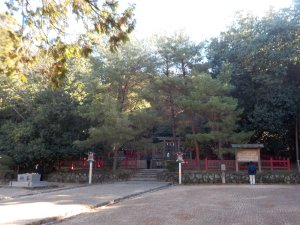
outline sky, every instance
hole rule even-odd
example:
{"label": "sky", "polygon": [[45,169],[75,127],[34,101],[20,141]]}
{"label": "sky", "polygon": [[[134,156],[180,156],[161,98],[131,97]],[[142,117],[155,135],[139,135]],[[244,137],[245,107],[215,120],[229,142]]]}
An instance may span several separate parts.
{"label": "sky", "polygon": [[165,34],[170,34],[180,30],[182,30],[191,37],[192,40],[197,41],[201,41],[208,38],[216,36],[228,26],[233,20],[235,12],[239,10],[244,10],[249,11],[256,15],[261,16],[272,7],[277,10],[281,8],[288,7],[292,4],[292,0],[128,0],[127,2],[136,4],[135,16],[137,21],[135,35],[139,38],[146,38],[156,33]]}
{"label": "sky", "polygon": [[[211,37],[215,37],[222,31],[226,30],[226,28],[233,20],[236,11],[243,10],[249,11],[256,15],[261,16],[272,7],[276,10],[282,8],[291,6],[293,0],[119,0],[121,8],[127,7],[130,2],[136,5],[135,16],[137,22],[134,34],[138,39],[151,37],[154,34],[171,34],[177,31],[183,31],[195,41],[202,41]],[[4,0],[0,0],[0,11],[4,10]],[[70,30],[78,30],[78,26],[74,28]],[[38,0],[30,0],[34,2]]]}

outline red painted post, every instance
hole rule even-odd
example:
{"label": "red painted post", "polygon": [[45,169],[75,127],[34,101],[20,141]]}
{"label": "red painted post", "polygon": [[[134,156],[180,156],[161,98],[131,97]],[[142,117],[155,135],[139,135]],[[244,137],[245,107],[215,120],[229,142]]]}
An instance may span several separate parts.
{"label": "red painted post", "polygon": [[287,164],[288,170],[290,173],[290,160],[291,159],[287,158]]}
{"label": "red painted post", "polygon": [[208,160],[206,156],[205,161],[205,168],[207,172],[208,170]]}
{"label": "red painted post", "polygon": [[271,156],[269,163],[270,161],[270,169],[273,170],[273,160]]}
{"label": "red painted post", "polygon": [[128,160],[126,156],[125,161],[125,168],[128,169]]}

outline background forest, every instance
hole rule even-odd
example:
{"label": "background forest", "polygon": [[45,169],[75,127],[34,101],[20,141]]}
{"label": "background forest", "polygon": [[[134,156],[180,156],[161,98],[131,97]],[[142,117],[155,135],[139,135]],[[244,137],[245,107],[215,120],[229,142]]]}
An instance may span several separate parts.
{"label": "background forest", "polygon": [[[130,34],[134,28],[134,5],[120,12],[116,2],[106,1],[101,6],[95,1],[40,1],[41,5],[32,6],[28,1],[16,0],[7,5],[7,12],[0,15],[0,155],[10,157],[23,168],[31,168],[34,163],[40,161],[52,165],[60,160],[86,155],[89,150],[99,155],[114,155],[121,149],[139,151],[151,149],[157,137],[182,138],[183,149],[175,145],[176,150],[192,149],[196,160],[207,156],[223,158],[231,152],[230,143],[264,143],[263,155],[291,157],[294,161],[297,157],[300,84],[300,9],[296,0],[293,7],[276,11],[270,10],[263,18],[240,14],[226,32],[222,32],[219,36],[197,44],[182,32],[178,32],[168,36],[156,35],[146,40],[137,40]],[[75,37],[68,34],[68,27],[70,11],[82,25],[82,32]]]}

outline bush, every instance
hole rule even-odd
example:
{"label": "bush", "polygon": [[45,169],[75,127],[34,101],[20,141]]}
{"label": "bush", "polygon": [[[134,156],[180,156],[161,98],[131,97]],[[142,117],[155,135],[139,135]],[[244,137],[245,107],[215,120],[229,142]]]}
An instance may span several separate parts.
{"label": "bush", "polygon": [[6,155],[0,154],[0,169],[13,169],[15,165],[15,164],[14,160],[10,157]]}
{"label": "bush", "polygon": [[0,157],[0,180],[6,182],[14,179],[16,175],[13,169],[14,169],[15,163],[12,158],[6,155],[1,154]]}
{"label": "bush", "polygon": [[174,171],[178,170],[178,162],[177,162],[174,160],[168,160],[167,163],[167,167],[168,171],[172,172],[176,172]]}
{"label": "bush", "polygon": [[12,170],[10,170],[0,169],[0,180],[5,181],[9,181],[14,179],[15,177],[16,176],[14,171]]}

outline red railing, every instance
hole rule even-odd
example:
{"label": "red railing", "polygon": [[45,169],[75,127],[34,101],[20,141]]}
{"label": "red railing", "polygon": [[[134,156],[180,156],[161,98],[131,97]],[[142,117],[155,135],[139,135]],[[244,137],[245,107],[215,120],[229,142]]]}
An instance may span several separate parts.
{"label": "red railing", "polygon": [[125,158],[119,161],[119,167],[123,169],[137,169],[137,159],[135,158]]}
{"label": "red railing", "polygon": [[[217,170],[221,169],[221,164],[225,164],[227,170],[235,170],[236,168],[235,164],[235,160],[210,160],[206,158],[204,160],[200,160],[199,163],[200,169],[211,170],[217,169]],[[290,172],[290,160],[288,159],[283,159],[277,160],[271,158],[268,160],[261,160],[261,168],[264,169],[271,169],[269,170],[278,169],[286,169]],[[185,159],[183,164],[182,165],[183,169],[197,169],[196,159]],[[247,169],[247,165],[245,164],[239,164],[239,169]]]}
{"label": "red railing", "polygon": [[[78,169],[89,168],[89,163],[86,158],[84,158],[80,160],[68,160],[60,162],[59,168],[68,168],[72,170],[74,169]],[[126,158],[128,157],[124,158],[119,160],[119,167],[123,169],[136,169],[137,167],[137,162],[136,158]],[[101,160],[103,159],[95,158],[93,164],[93,168],[101,169],[105,167],[105,161]]]}
{"label": "red railing", "polygon": [[262,168],[268,168],[272,170],[275,169],[288,169],[286,170],[290,171],[290,160],[288,159],[275,159],[271,158],[268,160],[261,160]]}
{"label": "red railing", "polygon": [[[221,170],[221,164],[226,164],[226,170],[235,170],[235,160],[210,160],[206,158],[199,161],[199,168],[206,170]],[[290,159],[274,159],[270,158],[269,160],[265,159],[261,160],[261,169],[268,169],[272,170],[277,169],[285,169],[290,171]],[[75,169],[88,168],[89,164],[85,158],[81,160],[66,161],[60,162],[60,167],[66,167],[71,169]],[[126,169],[137,169],[137,159],[135,158],[127,157],[119,160],[119,168]],[[185,159],[183,165],[182,163],[182,169],[193,170],[197,169],[196,159]],[[97,169],[103,168],[106,166],[104,161],[98,158],[97,157],[93,163],[93,168],[99,168]],[[247,169],[247,165],[244,163],[237,166],[242,170]]]}
{"label": "red railing", "polygon": [[[84,158],[80,160],[71,160],[61,161],[59,165],[59,168],[69,168],[73,170],[74,169],[78,169],[89,168],[89,161],[88,163],[87,158]],[[105,163],[102,159],[98,158],[95,158],[93,164],[93,168],[99,168],[97,169],[103,168],[105,167]]]}

